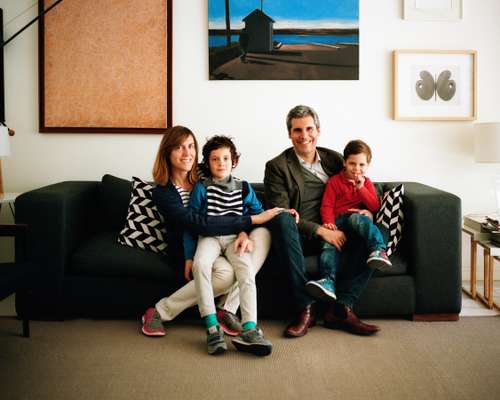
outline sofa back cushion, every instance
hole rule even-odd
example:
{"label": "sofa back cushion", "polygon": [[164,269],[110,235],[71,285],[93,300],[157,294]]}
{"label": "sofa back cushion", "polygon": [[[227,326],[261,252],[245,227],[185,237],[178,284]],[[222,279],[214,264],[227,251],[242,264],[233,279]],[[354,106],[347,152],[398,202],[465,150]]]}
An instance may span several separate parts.
{"label": "sofa back cushion", "polygon": [[100,186],[98,198],[101,215],[102,229],[106,231],[118,231],[123,228],[131,195],[131,181],[107,174],[103,176]]}

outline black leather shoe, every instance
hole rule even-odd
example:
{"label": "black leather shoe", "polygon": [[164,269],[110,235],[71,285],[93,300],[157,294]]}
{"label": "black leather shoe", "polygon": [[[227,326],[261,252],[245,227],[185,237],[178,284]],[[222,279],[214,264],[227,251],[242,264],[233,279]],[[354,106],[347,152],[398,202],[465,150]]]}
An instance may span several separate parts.
{"label": "black leather shoe", "polygon": [[299,337],[303,336],[307,333],[309,328],[315,325],[315,308],[312,304],[305,307],[298,316],[297,319],[290,323],[287,327],[284,333],[284,336],[289,337]]}
{"label": "black leather shoe", "polygon": [[337,304],[330,306],[324,316],[324,326],[330,329],[338,329],[346,331],[350,333],[365,336],[374,334],[380,330],[378,326],[362,322],[355,314],[350,307],[337,303]]}

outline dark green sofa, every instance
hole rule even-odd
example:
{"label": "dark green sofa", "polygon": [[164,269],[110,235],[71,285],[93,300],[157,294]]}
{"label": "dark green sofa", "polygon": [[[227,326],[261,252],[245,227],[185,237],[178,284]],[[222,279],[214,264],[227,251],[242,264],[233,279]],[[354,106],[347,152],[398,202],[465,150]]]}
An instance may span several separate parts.
{"label": "dark green sofa", "polygon": [[[129,181],[105,174],[101,182],[66,181],[27,192],[16,198],[16,222],[29,225],[29,243],[28,258],[41,274],[28,299],[21,292],[17,297],[17,312],[21,317],[28,311],[31,318],[60,319],[75,317],[104,317],[123,318],[136,317],[162,297],[171,293],[182,284],[167,257],[117,244],[116,237],[124,223],[131,191]],[[394,268],[387,272],[376,272],[356,306],[356,311],[363,316],[400,316],[421,319],[457,319],[461,308],[461,204],[459,198],[449,193],[417,183],[403,182],[405,186],[404,206],[405,222],[402,240],[392,258]],[[289,289],[280,267],[268,259],[257,278],[259,315],[268,318],[287,318],[292,310]],[[318,257],[307,257],[308,270],[314,271]],[[258,197],[263,198],[263,184],[254,184]],[[399,183],[393,182],[380,184],[385,191]]]}

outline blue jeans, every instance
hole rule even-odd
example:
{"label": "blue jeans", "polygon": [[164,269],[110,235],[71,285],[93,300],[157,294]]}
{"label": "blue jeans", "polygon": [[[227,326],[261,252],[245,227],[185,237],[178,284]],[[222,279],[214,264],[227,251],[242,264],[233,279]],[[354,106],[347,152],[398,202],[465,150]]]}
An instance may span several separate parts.
{"label": "blue jeans", "polygon": [[[271,233],[272,241],[271,258],[285,268],[289,276],[297,310],[301,310],[306,306],[315,302],[315,299],[310,296],[304,287],[309,278],[306,271],[304,255],[320,254],[323,241],[318,238],[306,238],[300,235],[297,225],[292,217],[287,213],[281,213],[266,224]],[[352,306],[361,294],[371,276],[373,271],[366,266],[366,247],[358,240],[351,240],[344,246],[348,254],[349,268],[339,269],[336,285],[337,301],[348,306]]]}
{"label": "blue jeans", "polygon": [[[335,223],[338,229],[344,232],[348,240],[358,237],[362,240],[369,252],[376,250],[386,250],[386,245],[384,239],[379,229],[369,217],[356,213],[351,214],[344,214],[340,215],[336,218]],[[319,272],[321,278],[329,278],[336,280],[337,271],[340,265],[340,258],[341,254],[334,245],[324,242],[319,264]]]}

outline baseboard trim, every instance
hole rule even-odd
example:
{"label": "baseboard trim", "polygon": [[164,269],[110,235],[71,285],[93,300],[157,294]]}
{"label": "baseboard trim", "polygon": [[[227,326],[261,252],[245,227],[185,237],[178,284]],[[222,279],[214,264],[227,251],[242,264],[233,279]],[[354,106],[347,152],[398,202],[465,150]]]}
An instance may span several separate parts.
{"label": "baseboard trim", "polygon": [[413,314],[412,319],[413,321],[420,322],[428,322],[451,321],[458,321],[459,319],[459,314],[457,313],[451,313],[447,314],[441,313],[442,314],[435,313],[433,314]]}

